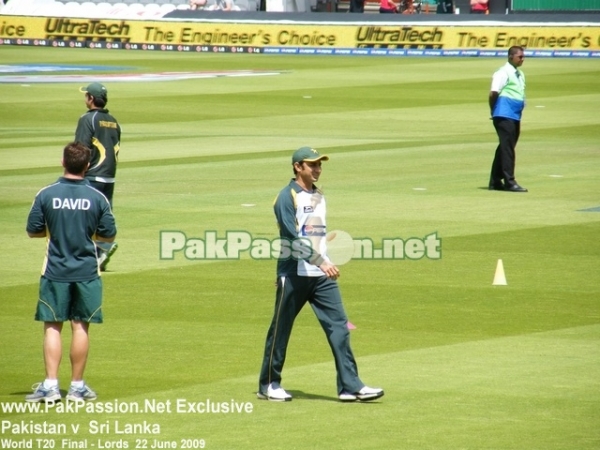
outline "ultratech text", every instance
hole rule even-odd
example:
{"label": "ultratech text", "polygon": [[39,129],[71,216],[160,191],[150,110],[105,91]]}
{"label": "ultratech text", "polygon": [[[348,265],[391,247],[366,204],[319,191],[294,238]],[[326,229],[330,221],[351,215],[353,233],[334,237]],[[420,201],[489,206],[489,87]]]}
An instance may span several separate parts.
{"label": "ultratech text", "polygon": [[49,34],[76,37],[115,37],[128,36],[130,32],[130,26],[123,21],[116,23],[108,24],[100,20],[94,19],[79,21],[67,18],[50,18],[46,21],[45,30]]}
{"label": "ultratech text", "polygon": [[394,29],[377,26],[360,26],[355,37],[358,42],[383,43],[406,44],[412,43],[421,44],[440,43],[443,39],[443,32],[437,27],[430,29],[419,30],[412,27],[406,26],[400,28]]}

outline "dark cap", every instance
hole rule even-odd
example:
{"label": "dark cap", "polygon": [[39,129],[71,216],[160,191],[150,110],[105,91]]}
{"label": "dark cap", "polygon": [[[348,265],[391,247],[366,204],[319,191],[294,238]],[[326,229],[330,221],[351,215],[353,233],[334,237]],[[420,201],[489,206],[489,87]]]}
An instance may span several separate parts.
{"label": "dark cap", "polygon": [[292,157],[292,164],[297,163],[304,161],[308,162],[327,161],[330,159],[327,155],[321,155],[317,150],[310,147],[302,147],[295,151]]}
{"label": "dark cap", "polygon": [[92,96],[96,98],[100,98],[107,99],[107,90],[105,86],[99,83],[95,82],[90,84],[86,87],[82,87],[78,90],[81,92],[87,93]]}

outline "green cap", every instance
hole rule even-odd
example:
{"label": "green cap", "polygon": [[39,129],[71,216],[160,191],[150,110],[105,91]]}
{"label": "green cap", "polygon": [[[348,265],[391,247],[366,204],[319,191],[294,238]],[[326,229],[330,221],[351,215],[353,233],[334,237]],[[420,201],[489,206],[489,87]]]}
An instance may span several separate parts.
{"label": "green cap", "polygon": [[297,163],[304,161],[310,162],[314,162],[323,160],[328,162],[329,158],[327,155],[321,155],[316,149],[309,147],[302,147],[295,151],[292,157],[292,164]]}
{"label": "green cap", "polygon": [[81,92],[87,93],[92,96],[96,98],[102,98],[107,99],[107,90],[105,86],[99,83],[95,82],[90,84],[86,87],[82,87],[78,90]]}

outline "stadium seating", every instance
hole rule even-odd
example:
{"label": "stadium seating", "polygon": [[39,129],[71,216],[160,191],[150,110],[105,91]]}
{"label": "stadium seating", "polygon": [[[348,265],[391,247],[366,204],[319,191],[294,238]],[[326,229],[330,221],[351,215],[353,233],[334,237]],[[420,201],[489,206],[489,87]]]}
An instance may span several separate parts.
{"label": "stadium seating", "polygon": [[[101,0],[95,2],[88,0],[84,1],[32,0],[12,0],[0,10],[0,15],[12,15],[35,16],[48,17],[52,16],[61,17],[92,18],[112,18],[123,19],[140,18],[139,14],[133,15],[134,10],[129,8],[131,6],[124,3],[125,0]],[[150,17],[152,11],[148,11]],[[140,12],[139,8],[136,12]]]}
{"label": "stadium seating", "polygon": [[164,15],[176,9],[176,5],[169,3],[164,3],[161,5],[159,5],[162,15]]}
{"label": "stadium seating", "polygon": [[[158,18],[175,9],[189,9],[188,0],[12,0],[6,5],[0,0],[0,15],[50,16],[67,17],[101,18],[130,19],[135,18],[139,19]],[[256,11],[260,0],[234,0],[236,5],[243,11]],[[214,4],[216,0],[209,0],[207,5]]]}
{"label": "stadium seating", "polygon": [[[175,9],[185,10],[189,8],[188,0],[12,0],[0,9],[0,15],[14,15],[76,17],[98,18],[102,17],[120,19],[144,19],[159,18]],[[311,11],[329,11],[348,12],[350,0],[309,0]],[[257,11],[260,0],[234,0],[236,5],[243,11]],[[379,13],[379,0],[365,0],[365,13]],[[436,0],[423,0],[422,13],[435,14]],[[208,0],[207,5],[215,4],[216,0]]]}
{"label": "stadium seating", "polygon": [[[422,8],[421,13],[428,14],[435,14],[436,12],[437,3],[436,0],[422,0]],[[380,4],[378,0],[365,0],[364,5],[364,13],[379,13]],[[350,0],[338,0],[337,5],[337,12],[349,12]],[[399,3],[399,0],[395,0],[395,3]]]}

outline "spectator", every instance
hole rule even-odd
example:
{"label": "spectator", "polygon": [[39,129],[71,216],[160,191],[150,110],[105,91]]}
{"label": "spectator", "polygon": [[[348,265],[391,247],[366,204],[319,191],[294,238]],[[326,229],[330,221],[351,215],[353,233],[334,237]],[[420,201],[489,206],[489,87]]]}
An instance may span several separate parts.
{"label": "spectator", "polygon": [[454,14],[454,7],[453,0],[437,0],[437,14]]}
{"label": "spectator", "polygon": [[208,0],[189,0],[189,9],[192,10],[200,10],[205,8],[207,1]]}
{"label": "spectator", "polygon": [[349,12],[354,13],[363,13],[364,11],[364,0],[350,0],[350,3]]}
{"label": "spectator", "polygon": [[489,0],[470,0],[470,10],[471,14],[488,14],[489,12]]}
{"label": "spectator", "polygon": [[216,11],[241,11],[241,8],[234,4],[233,0],[216,0],[216,3],[205,8],[205,10]]}
{"label": "spectator", "polygon": [[382,13],[398,13],[398,6],[391,0],[380,0],[380,7],[379,12]]}

